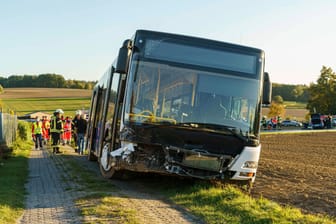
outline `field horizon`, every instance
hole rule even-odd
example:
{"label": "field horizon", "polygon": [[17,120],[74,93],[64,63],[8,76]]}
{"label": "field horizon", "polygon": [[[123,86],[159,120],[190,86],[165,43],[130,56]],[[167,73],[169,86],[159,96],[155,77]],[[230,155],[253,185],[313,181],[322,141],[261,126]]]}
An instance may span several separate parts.
{"label": "field horizon", "polygon": [[91,97],[92,90],[82,89],[57,88],[34,88],[28,87],[30,88],[6,88],[4,89],[4,93],[0,94],[0,99],[10,99],[31,98],[65,98],[69,97],[73,98],[80,97]]}
{"label": "field horizon", "polygon": [[40,112],[51,113],[59,108],[65,112],[64,116],[73,116],[76,110],[88,110],[89,108],[92,90],[75,89],[57,88],[5,88],[4,93],[0,94],[0,98],[2,102],[1,109],[5,112],[12,112],[19,116],[34,112]]}

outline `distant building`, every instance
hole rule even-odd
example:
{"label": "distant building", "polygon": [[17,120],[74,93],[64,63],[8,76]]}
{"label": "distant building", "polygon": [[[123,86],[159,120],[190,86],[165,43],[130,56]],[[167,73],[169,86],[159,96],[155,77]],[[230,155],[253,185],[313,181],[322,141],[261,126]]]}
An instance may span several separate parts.
{"label": "distant building", "polygon": [[22,116],[19,116],[18,119],[22,120],[26,120],[31,121],[36,119],[37,117],[41,119],[44,117],[46,117],[49,121],[51,117],[51,115],[50,114],[42,112],[31,112],[33,113],[29,113]]}

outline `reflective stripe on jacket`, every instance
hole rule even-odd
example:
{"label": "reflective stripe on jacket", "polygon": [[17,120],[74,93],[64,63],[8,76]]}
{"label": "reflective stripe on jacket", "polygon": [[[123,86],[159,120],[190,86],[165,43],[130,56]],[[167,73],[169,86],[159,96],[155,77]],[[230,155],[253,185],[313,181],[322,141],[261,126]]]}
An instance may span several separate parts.
{"label": "reflective stripe on jacket", "polygon": [[51,127],[50,132],[53,133],[59,133],[63,132],[63,124],[62,120],[58,118],[55,116],[54,115],[51,119]]}

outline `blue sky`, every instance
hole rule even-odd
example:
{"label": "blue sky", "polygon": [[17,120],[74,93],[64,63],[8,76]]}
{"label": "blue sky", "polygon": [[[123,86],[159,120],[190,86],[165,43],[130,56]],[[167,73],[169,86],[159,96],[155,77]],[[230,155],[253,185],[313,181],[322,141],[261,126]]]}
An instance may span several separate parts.
{"label": "blue sky", "polygon": [[145,0],[141,1],[87,0],[59,0],[55,1],[39,0],[2,0],[0,4],[0,76],[6,77],[13,75],[52,73],[62,74],[66,79],[89,80],[98,80],[103,73],[115,58],[124,39],[130,38],[137,29],[147,29],[196,36],[245,45],[263,49],[266,54],[266,71],[270,72],[272,82],[292,84],[308,84],[317,80],[323,65],[336,69],[336,11],[336,1],[330,0],[315,1],[311,0],[284,0],[280,1],[270,0],[238,0],[234,1],[218,0],[205,1],[201,0],[175,0],[163,1]]}

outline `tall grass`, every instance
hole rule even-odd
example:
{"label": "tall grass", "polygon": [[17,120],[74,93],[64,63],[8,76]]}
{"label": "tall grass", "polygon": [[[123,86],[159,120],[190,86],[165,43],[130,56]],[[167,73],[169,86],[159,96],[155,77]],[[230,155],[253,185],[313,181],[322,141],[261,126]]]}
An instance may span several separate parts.
{"label": "tall grass", "polygon": [[187,208],[196,215],[201,217],[208,223],[235,223],[239,224],[262,223],[314,223],[319,224],[323,223],[327,224],[332,223],[336,223],[336,221],[329,217],[303,214],[299,209],[288,207],[283,207],[276,203],[263,198],[255,199],[252,198],[238,189],[230,185],[222,188],[208,185],[196,185],[190,188],[179,189],[177,192],[170,191],[169,197],[175,202]]}
{"label": "tall grass", "polygon": [[29,139],[30,131],[29,125],[25,122],[19,122],[19,126],[17,134],[17,138],[11,147],[12,152],[7,159],[0,159],[0,224],[4,223],[14,223],[22,214],[24,210],[24,200],[25,190],[24,185],[27,179],[28,173],[28,161],[30,150],[33,144]]}
{"label": "tall grass", "polygon": [[20,139],[17,139],[12,146],[13,150],[12,155],[8,159],[4,160],[5,159],[0,160],[0,223],[14,223],[17,218],[21,216],[24,210],[24,200],[25,190],[24,185],[26,181],[28,174],[28,160],[29,154],[32,144]]}

